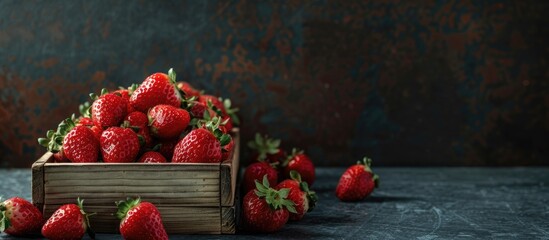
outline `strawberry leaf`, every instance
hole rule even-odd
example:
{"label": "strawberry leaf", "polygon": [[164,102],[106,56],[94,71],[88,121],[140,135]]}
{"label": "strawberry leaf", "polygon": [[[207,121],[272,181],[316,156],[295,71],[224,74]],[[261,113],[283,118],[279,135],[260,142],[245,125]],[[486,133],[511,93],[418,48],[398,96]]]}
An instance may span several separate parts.
{"label": "strawberry leaf", "polygon": [[5,207],[2,205],[0,209],[0,232],[4,232],[4,230],[9,228],[10,226],[10,222],[8,218],[5,213]]}
{"label": "strawberry leaf", "polygon": [[224,134],[218,139],[220,140],[220,144],[221,146],[225,146],[230,143],[231,139],[230,135],[226,134]]}

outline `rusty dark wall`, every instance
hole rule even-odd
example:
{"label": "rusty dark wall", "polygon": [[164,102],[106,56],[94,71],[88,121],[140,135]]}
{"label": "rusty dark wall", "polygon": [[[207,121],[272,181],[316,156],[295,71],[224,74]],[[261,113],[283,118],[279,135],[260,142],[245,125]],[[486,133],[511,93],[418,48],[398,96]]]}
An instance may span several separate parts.
{"label": "rusty dark wall", "polygon": [[76,111],[79,102],[85,101],[89,92],[98,92],[102,86],[113,87],[142,81],[146,75],[173,67],[178,71],[178,76],[209,92],[231,98],[241,109],[244,139],[248,139],[258,130],[283,139],[285,147],[298,146],[305,148],[319,165],[348,165],[367,153],[379,165],[549,165],[549,52],[548,1],[369,1],[88,1],[16,1],[0,0],[0,167],[28,167],[43,151],[35,140],[65,117]]}

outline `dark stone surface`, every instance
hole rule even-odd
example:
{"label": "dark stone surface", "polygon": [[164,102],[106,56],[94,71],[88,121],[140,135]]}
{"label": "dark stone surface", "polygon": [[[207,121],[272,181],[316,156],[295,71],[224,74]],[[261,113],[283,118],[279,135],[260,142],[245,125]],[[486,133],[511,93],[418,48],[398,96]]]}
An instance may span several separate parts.
{"label": "dark stone surface", "polygon": [[[375,191],[373,195],[363,201],[354,203],[339,202],[333,192],[343,168],[320,168],[318,172],[318,180],[313,187],[319,195],[320,199],[316,209],[299,222],[287,224],[280,232],[269,234],[253,234],[242,232],[235,236],[170,236],[171,239],[365,239],[549,239],[549,168],[379,168],[373,169],[381,176],[381,187]],[[6,197],[17,195],[30,199],[30,170],[0,170],[0,193]],[[121,239],[120,235],[99,235],[97,239]],[[0,239],[13,239],[2,233]]]}
{"label": "dark stone surface", "polygon": [[379,165],[547,165],[549,157],[549,80],[548,17],[549,1],[452,1],[362,0],[340,1],[113,1],[34,1],[2,0],[0,7],[0,167],[28,167],[43,151],[35,140],[77,110],[78,103],[87,100],[88,93],[141,81],[149,74],[174,67],[179,77],[211,93],[231,98],[241,110],[243,140],[249,140],[257,130],[283,139],[285,148],[300,147],[308,151],[319,165],[346,166],[368,154]]}

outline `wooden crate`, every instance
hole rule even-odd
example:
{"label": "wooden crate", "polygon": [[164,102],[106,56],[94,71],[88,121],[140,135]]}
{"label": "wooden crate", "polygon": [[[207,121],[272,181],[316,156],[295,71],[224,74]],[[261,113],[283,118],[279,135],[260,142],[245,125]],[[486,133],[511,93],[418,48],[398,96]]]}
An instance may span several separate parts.
{"label": "wooden crate", "polygon": [[143,201],[148,201],[156,205],[161,214],[165,228],[169,234],[234,234],[236,230],[237,205],[236,192],[239,163],[239,150],[240,142],[238,128],[232,134],[235,144],[235,148],[230,159],[219,164],[182,164],[164,163],[160,164],[120,163],[113,164],[107,163],[53,163],[53,153],[46,153],[32,165],[32,199],[34,204],[43,211],[45,217],[49,217],[59,206],[69,203],[75,203],[78,197],[84,199],[84,207],[87,213],[97,212],[90,219],[92,228],[98,233],[118,233],[119,221],[114,214],[116,210],[115,201],[123,200],[127,197],[141,197]]}

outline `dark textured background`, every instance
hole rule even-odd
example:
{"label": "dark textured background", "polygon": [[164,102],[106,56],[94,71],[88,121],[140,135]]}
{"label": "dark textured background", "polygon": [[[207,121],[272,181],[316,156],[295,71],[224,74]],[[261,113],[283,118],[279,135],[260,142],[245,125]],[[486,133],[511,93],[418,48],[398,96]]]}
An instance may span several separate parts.
{"label": "dark textured background", "polygon": [[77,109],[78,104],[86,100],[88,92],[97,92],[104,86],[112,88],[142,81],[147,75],[174,67],[180,77],[211,93],[231,98],[241,109],[244,140],[249,139],[257,130],[283,139],[285,147],[299,146],[307,150],[318,165],[347,165],[367,154],[379,165],[549,165],[549,147],[549,36],[549,1],[356,1],[185,1],[0,1],[0,167],[28,167],[44,151],[35,140]]}

